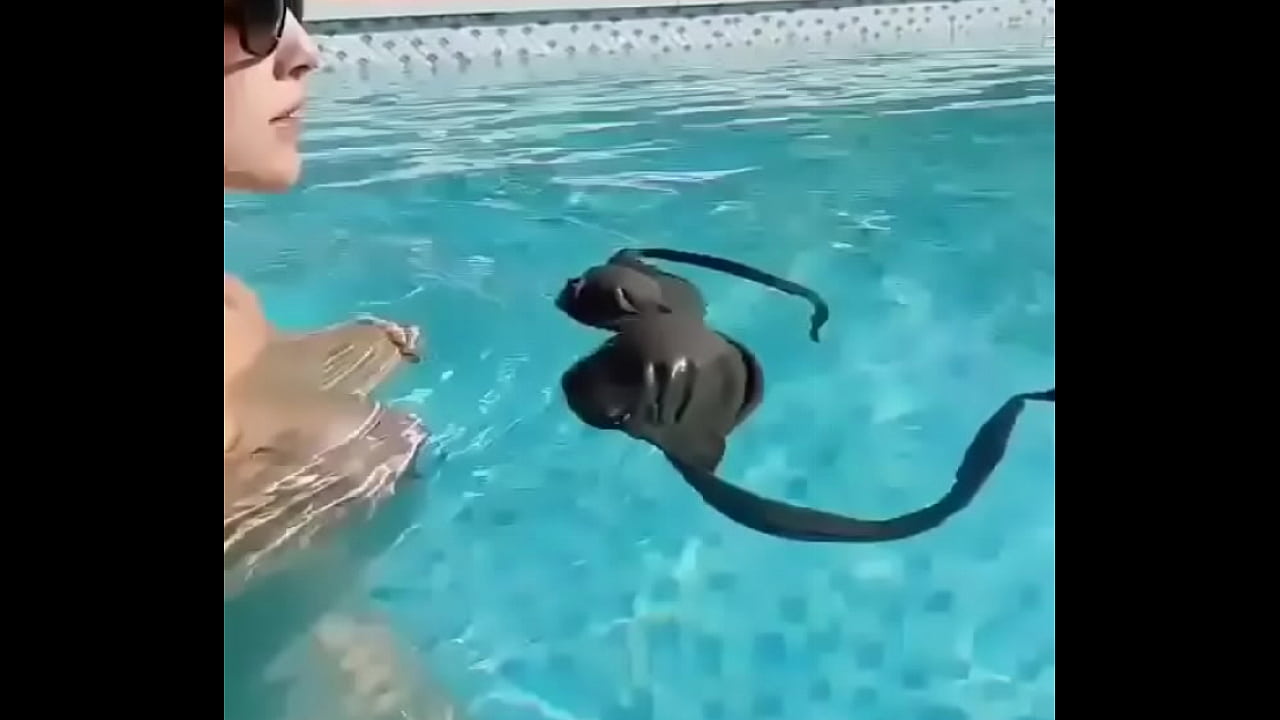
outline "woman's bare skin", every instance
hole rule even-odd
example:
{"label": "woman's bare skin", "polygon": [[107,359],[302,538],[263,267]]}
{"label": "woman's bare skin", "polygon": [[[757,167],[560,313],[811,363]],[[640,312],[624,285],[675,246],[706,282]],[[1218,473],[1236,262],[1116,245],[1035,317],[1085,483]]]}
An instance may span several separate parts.
{"label": "woman's bare skin", "polygon": [[246,414],[244,380],[251,367],[258,392],[284,392],[291,388],[302,393],[320,391],[366,396],[404,362],[419,362],[420,329],[370,317],[307,333],[282,333],[275,331],[267,320],[255,293],[233,276],[224,274],[224,455],[229,454],[243,428],[241,416]]}
{"label": "woman's bare skin", "polygon": [[256,362],[263,367],[256,369],[261,381],[270,383],[277,387],[288,385],[365,396],[388,377],[397,367],[406,362],[416,363],[420,331],[415,327],[401,325],[374,317],[365,317],[355,321],[343,323],[308,333],[275,333]]}
{"label": "woman's bare skin", "polygon": [[224,590],[235,592],[250,577],[278,564],[280,555],[307,543],[315,533],[334,526],[354,507],[368,508],[391,492],[410,466],[427,434],[416,418],[390,409],[367,396],[402,364],[418,361],[419,329],[369,317],[308,333],[282,333],[271,329],[254,294],[232,277],[224,283]]}

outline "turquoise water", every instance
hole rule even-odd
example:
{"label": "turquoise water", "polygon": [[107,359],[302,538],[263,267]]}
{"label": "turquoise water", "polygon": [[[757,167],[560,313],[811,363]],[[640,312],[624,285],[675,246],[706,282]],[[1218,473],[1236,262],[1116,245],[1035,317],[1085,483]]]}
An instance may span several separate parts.
{"label": "turquoise water", "polygon": [[422,460],[423,486],[346,540],[346,574],[312,569],[224,607],[226,717],[282,717],[307,689],[307,679],[283,659],[320,614],[340,603],[382,616],[422,677],[447,688],[474,719],[587,720],[1052,720],[1055,716],[1055,408],[1036,404],[1025,411],[1005,461],[976,503],[946,526],[923,537],[884,546],[808,546],[756,535],[715,515],[648,446],[582,426],[562,405],[558,374],[604,338],[559,314],[550,300],[565,280],[626,244],[659,245],[725,255],[807,284],[826,295],[833,314],[820,345],[806,340],[807,306],[796,299],[695,268],[669,266],[700,284],[709,302],[709,322],[755,350],[768,376],[766,401],[732,439],[721,473],[762,493],[865,516],[888,516],[931,501],[943,492],[974,429],[1011,393],[1055,385],[1055,70],[1052,50],[853,59],[809,58],[766,70],[682,70],[622,79],[602,73],[573,80],[433,87],[431,81],[322,82],[308,122],[306,186],[287,197],[226,199],[224,265],[256,286],[277,323],[303,329],[367,311],[425,326],[430,359],[392,382],[384,396],[423,415],[435,431],[432,455]]}

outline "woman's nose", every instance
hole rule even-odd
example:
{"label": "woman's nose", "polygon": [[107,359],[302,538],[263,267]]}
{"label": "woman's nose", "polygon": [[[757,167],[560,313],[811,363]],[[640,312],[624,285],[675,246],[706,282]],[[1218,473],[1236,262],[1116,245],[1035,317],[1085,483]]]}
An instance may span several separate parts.
{"label": "woman's nose", "polygon": [[290,10],[287,15],[276,57],[278,76],[299,79],[317,68],[319,63],[318,50],[303,26],[296,19]]}

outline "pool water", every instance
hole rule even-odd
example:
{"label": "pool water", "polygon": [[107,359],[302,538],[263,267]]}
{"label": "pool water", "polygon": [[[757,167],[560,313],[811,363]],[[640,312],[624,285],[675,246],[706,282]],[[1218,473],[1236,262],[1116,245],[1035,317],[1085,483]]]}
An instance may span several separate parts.
{"label": "pool water", "polygon": [[1053,50],[864,57],[808,57],[771,68],[655,70],[651,75],[583,74],[573,81],[451,84],[424,79],[320,80],[307,131],[305,187],[287,196],[226,198],[224,265],[259,289],[271,318],[287,328],[309,328],[367,311],[425,326],[430,361],[399,375],[383,396],[424,416],[435,435],[420,487],[349,540],[359,570],[341,579],[272,590],[225,606],[226,712],[243,719],[287,715],[306,679],[279,669],[286,650],[338,598],[383,617],[423,678],[447,689],[471,718],[577,720],[1052,720],[1055,716],[1055,407],[1035,403],[1024,412],[1004,462],[973,506],[933,533],[888,545],[808,545],[777,540],[737,527],[708,508],[649,446],[581,425],[562,404],[559,373],[605,338],[560,314],[550,300],[566,280],[626,245],[665,246],[727,256],[806,284],[825,295],[833,313],[820,345],[807,340],[808,305],[760,286],[695,268],[665,266],[697,282],[709,301],[708,322],[755,350],[766,372],[766,401],[732,437],[720,474],[767,495],[866,517],[889,517],[941,496],[974,430],[1009,394],[1055,385],[1055,78]]}

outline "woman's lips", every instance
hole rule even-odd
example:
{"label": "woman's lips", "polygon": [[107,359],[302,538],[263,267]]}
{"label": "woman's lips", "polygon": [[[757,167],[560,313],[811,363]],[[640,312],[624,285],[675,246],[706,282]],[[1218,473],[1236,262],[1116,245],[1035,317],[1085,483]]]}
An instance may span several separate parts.
{"label": "woman's lips", "polygon": [[295,122],[301,119],[303,105],[300,103],[290,108],[286,111],[272,118],[270,122]]}

